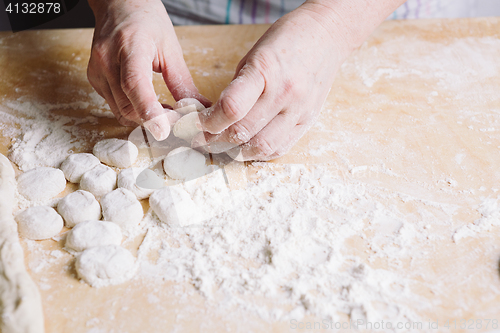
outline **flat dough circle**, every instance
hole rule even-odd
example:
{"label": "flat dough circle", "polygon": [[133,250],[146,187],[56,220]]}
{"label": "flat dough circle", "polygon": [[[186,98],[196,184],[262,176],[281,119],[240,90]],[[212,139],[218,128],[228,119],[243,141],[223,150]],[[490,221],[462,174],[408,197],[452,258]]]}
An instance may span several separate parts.
{"label": "flat dough circle", "polygon": [[202,176],[208,173],[209,169],[207,165],[205,156],[197,151],[188,147],[179,147],[168,153],[163,162],[164,172],[170,177],[174,179],[185,180],[191,180]]}
{"label": "flat dough circle", "polygon": [[77,257],[75,265],[78,276],[93,287],[100,287],[122,283],[132,278],[137,270],[137,266],[135,263],[135,258],[128,250],[116,245],[108,245],[89,248],[84,251]]}
{"label": "flat dough circle", "polygon": [[107,194],[101,199],[102,211],[104,220],[113,222],[117,224],[125,231],[129,230],[140,223],[144,215],[142,206],[133,193],[127,189],[119,188]]}
{"label": "flat dough circle", "polygon": [[97,197],[100,197],[112,191],[116,188],[117,179],[117,175],[115,171],[109,167],[101,164],[83,174],[80,183],[80,188],[93,194]]}
{"label": "flat dough circle", "polygon": [[88,153],[71,154],[61,163],[60,168],[63,172],[67,180],[72,183],[79,183],[81,178],[84,173],[90,170],[96,166],[100,164],[99,159],[93,155]]}
{"label": "flat dough circle", "polygon": [[205,106],[195,98],[185,98],[176,102],[173,107],[174,110],[182,114],[186,114],[192,112],[201,111],[205,109]]}
{"label": "flat dough circle", "polygon": [[73,227],[79,223],[89,220],[99,220],[101,217],[101,208],[99,203],[91,193],[83,190],[78,190],[69,194],[59,201],[57,208],[58,213],[63,217],[67,227]]}
{"label": "flat dough circle", "polygon": [[16,215],[15,219],[18,224],[18,229],[20,236],[34,240],[50,239],[60,233],[64,225],[62,217],[52,208],[48,206],[34,206],[36,207],[31,207]]}
{"label": "flat dough circle", "polygon": [[172,226],[184,226],[199,223],[201,219],[201,215],[192,199],[186,191],[175,186],[168,186],[160,189],[154,192],[149,199],[150,206],[162,222]]}
{"label": "flat dough circle", "polygon": [[199,115],[196,111],[185,115],[178,120],[174,125],[172,131],[175,136],[184,140],[190,143],[196,135],[201,132],[201,127],[199,119]]}
{"label": "flat dough circle", "polygon": [[102,162],[108,165],[117,167],[121,168],[125,168],[129,167],[136,161],[138,154],[138,148],[131,142],[126,140],[114,139],[107,139],[96,143],[93,149],[93,154]]}
{"label": "flat dough circle", "polygon": [[145,169],[131,167],[133,168],[128,168],[121,171],[118,175],[118,188],[124,188],[134,193],[138,200],[147,199],[154,191],[154,189],[149,189],[138,186],[136,182],[137,176]]}
{"label": "flat dough circle", "polygon": [[58,195],[59,193],[63,192],[66,186],[66,180],[64,174],[61,170],[49,167],[37,167],[17,176],[18,188],[19,193],[27,198],[27,199],[32,201],[37,200],[45,200],[50,199]]}
{"label": "flat dough circle", "polygon": [[67,233],[65,247],[70,250],[80,252],[92,247],[110,245],[120,245],[123,237],[122,235],[121,228],[116,224],[112,222],[93,220],[80,223]]}

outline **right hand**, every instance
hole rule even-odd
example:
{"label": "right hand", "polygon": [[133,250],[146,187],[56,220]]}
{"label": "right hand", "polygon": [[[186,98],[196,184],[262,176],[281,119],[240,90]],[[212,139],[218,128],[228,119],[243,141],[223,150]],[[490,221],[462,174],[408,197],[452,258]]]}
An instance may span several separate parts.
{"label": "right hand", "polygon": [[122,125],[129,126],[144,125],[158,141],[166,139],[170,131],[170,112],[164,109],[157,99],[152,81],[152,71],[161,72],[168,88],[176,100],[189,97],[196,98],[207,107],[211,104],[209,100],[199,94],[184,60],[181,48],[169,17],[162,3],[157,0],[132,0],[128,1],[108,0],[89,1],[95,16],[96,24],[87,74],[90,83],[99,94],[106,99],[112,112]]}

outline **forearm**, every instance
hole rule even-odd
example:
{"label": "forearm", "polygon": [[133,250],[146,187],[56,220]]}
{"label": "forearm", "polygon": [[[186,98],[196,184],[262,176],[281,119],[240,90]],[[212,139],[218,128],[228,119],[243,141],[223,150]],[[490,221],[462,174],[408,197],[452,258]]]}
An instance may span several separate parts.
{"label": "forearm", "polygon": [[342,41],[342,57],[346,57],[355,49],[361,45],[364,41],[375,29],[382,22],[395,10],[406,1],[404,0],[342,0],[338,1],[328,0],[308,0],[299,8],[306,11],[326,29],[327,29],[337,43]]}

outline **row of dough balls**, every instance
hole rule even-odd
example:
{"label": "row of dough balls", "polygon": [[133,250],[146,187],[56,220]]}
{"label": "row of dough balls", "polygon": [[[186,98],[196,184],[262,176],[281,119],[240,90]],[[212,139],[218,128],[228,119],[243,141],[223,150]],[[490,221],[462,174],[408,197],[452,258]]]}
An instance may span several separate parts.
{"label": "row of dough balls", "polygon": [[[70,193],[59,201],[56,214],[50,207],[39,206],[31,207],[18,215],[19,231],[23,237],[38,240],[51,238],[60,232],[64,224],[60,216],[64,218],[66,226],[70,228],[83,221],[90,220],[98,220],[102,216],[105,220],[114,222],[121,226],[123,230],[128,230],[137,224],[143,218],[143,210],[139,200],[148,198],[155,190],[139,187],[136,183],[136,179],[140,172],[141,168],[130,168],[123,170],[116,177],[116,172],[110,168],[103,174],[111,173],[112,177],[99,177],[101,168],[109,168],[97,161],[98,165],[92,162],[95,157],[90,154],[83,153],[70,155],[61,165],[67,179],[74,182],[80,179],[80,190]],[[34,198],[33,191],[45,192],[44,197],[50,198],[55,196],[65,189],[66,182],[61,176],[61,170],[45,167],[41,167],[30,170],[18,177],[18,187],[20,193],[30,198]],[[164,170],[172,179],[190,179],[208,172],[205,156],[189,147],[181,147],[170,152],[164,160]],[[195,206],[188,194],[180,188],[170,191],[158,191],[150,205],[163,222],[176,225],[190,223],[184,218],[163,218],[161,217],[179,215],[179,208],[175,208],[175,203],[180,200],[180,206]],[[175,195],[179,200],[174,200],[168,205],[158,203],[162,193],[169,193],[173,191],[181,194]],[[100,190],[96,191],[95,186],[83,186],[82,182],[87,176],[97,182]],[[175,214],[165,212],[166,209],[175,210]],[[112,179],[107,186],[103,186],[107,179]],[[84,172],[82,165],[90,169]],[[36,198],[43,197],[37,194]],[[82,175],[77,177],[77,173]]]}
{"label": "row of dough balls", "polygon": [[[73,183],[80,183],[80,189],[64,197],[57,205],[57,212],[49,206],[37,206],[29,208],[16,216],[20,235],[35,240],[47,239],[59,234],[64,225],[63,217],[67,227],[71,228],[66,237],[66,249],[77,256],[75,267],[81,279],[95,287],[122,282],[132,277],[136,268],[135,259],[127,250],[119,246],[122,240],[122,229],[127,230],[140,222],[143,216],[143,211],[139,200],[148,198],[154,191],[137,186],[136,179],[141,170],[137,168],[128,168],[137,160],[138,150],[134,144],[125,140],[109,139],[98,142],[93,149],[93,154],[73,154],[67,157],[58,169],[44,167],[32,169],[18,177],[18,191],[30,200],[41,200],[53,198],[65,189],[67,180]],[[186,191],[178,188],[162,188],[154,193],[150,201],[150,205],[161,221],[173,225],[183,226],[198,222],[200,215],[196,213],[196,206]],[[164,159],[164,170],[171,178],[178,179],[194,178],[206,167],[205,156],[187,147],[183,147],[172,152]],[[173,134],[189,142],[201,129],[196,111],[205,109],[197,100],[184,99],[176,103],[174,109],[184,115],[174,126]],[[123,170],[117,175],[109,166],[128,169]]]}
{"label": "row of dough balls", "polygon": [[[91,285],[97,287],[124,282],[132,277],[136,270],[135,258],[129,251],[120,246],[122,239],[122,230],[128,230],[139,223],[143,217],[142,206],[138,200],[148,196],[151,192],[146,189],[138,188],[135,184],[135,175],[139,169],[133,168],[122,170],[118,176],[115,171],[101,162],[117,167],[128,167],[134,163],[138,154],[138,148],[129,141],[114,139],[99,141],[94,147],[93,154],[72,154],[60,166],[61,170],[45,167],[33,169],[19,176],[17,180],[19,193],[31,200],[43,200],[52,198],[65,190],[67,180],[74,183],[80,183],[81,189],[69,194],[60,200],[57,206],[57,211],[47,206],[36,206],[27,209],[16,216],[20,236],[36,240],[48,239],[60,233],[65,222],[67,227],[73,228],[67,233],[65,248],[77,257],[75,265],[79,277]],[[102,216],[106,221],[100,221]]]}

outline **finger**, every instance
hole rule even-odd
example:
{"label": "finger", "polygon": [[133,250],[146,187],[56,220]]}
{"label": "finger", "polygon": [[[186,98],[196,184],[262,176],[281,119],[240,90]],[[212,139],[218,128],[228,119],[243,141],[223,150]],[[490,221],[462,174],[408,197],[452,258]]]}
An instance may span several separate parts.
{"label": "finger", "polygon": [[124,126],[136,126],[138,125],[134,122],[125,118],[120,112],[112,93],[109,85],[107,81],[101,85],[102,89],[101,91],[102,93],[101,97],[102,96],[106,100],[109,106],[111,111],[120,124]]}
{"label": "finger", "polygon": [[267,161],[275,159],[280,157],[286,154],[300,139],[310,127],[309,125],[296,125],[290,132],[287,139],[285,140],[283,145],[280,147],[272,154],[262,161]]}
{"label": "finger", "polygon": [[122,52],[121,58],[120,85],[127,100],[120,98],[120,100],[123,104],[119,106],[122,114],[127,115],[142,124],[152,133],[156,140],[160,141],[166,139],[170,132],[170,124],[161,103],[158,102],[155,92],[152,80],[152,65],[153,59],[142,52],[135,52],[132,47],[132,51]]}
{"label": "finger", "polygon": [[230,83],[228,87],[222,92],[218,101],[211,107],[200,113],[200,120],[205,131],[214,134],[220,133],[231,125],[237,122],[245,117],[255,104],[264,91],[265,85],[264,77],[256,70],[246,65],[245,65],[239,73],[238,77]]}
{"label": "finger", "polygon": [[240,159],[247,161],[250,160],[265,160],[270,156],[277,152],[279,148],[285,145],[291,132],[298,123],[299,117],[297,113],[287,112],[281,112],[265,127],[247,143],[241,146]]}
{"label": "finger", "polygon": [[123,118],[133,122],[137,125],[143,124],[140,118],[134,108],[132,104],[126,95],[121,87],[120,80],[120,71],[118,66],[107,74],[107,79],[108,85],[119,113]]}
{"label": "finger", "polygon": [[208,134],[205,138],[207,143],[218,142],[226,142],[240,145],[249,141],[277,116],[282,107],[282,101],[276,101],[270,96],[264,93],[255,104],[244,118],[230,126],[220,134],[216,135],[212,135]]}

